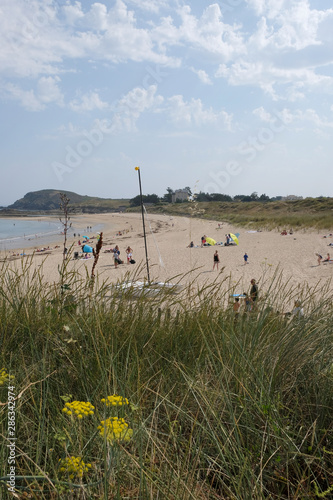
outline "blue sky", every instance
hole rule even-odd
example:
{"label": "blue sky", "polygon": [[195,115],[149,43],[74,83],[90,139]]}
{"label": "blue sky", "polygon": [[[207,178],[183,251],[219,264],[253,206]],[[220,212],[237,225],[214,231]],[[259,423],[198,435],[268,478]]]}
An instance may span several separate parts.
{"label": "blue sky", "polygon": [[227,0],[223,1],[143,0],[90,1],[56,0],[0,0],[0,47],[1,164],[2,174],[0,205],[6,206],[30,191],[49,188],[68,190],[87,195],[116,198],[137,196],[138,188],[134,166],[140,165],[145,193],[164,194],[168,185],[174,189],[189,186],[195,191],[222,192],[232,195],[256,192],[274,195],[332,196],[333,67],[333,9],[326,0]]}

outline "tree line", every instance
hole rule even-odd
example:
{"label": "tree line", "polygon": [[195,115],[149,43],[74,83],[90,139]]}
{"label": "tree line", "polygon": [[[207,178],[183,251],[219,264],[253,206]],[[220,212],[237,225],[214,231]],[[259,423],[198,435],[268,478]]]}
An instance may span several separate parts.
{"label": "tree line", "polygon": [[[187,186],[181,190],[186,191],[189,197],[198,202],[210,202],[214,201],[223,202],[261,202],[278,201],[282,199],[282,196],[270,197],[264,193],[260,195],[256,192],[254,192],[249,195],[238,195],[232,196],[220,193],[205,193],[200,191],[199,193],[192,194],[191,188]],[[166,192],[161,198],[156,194],[151,194],[143,195],[143,203],[157,204],[164,203],[172,203],[172,195],[176,193],[172,188],[168,187],[166,188]],[[130,200],[130,206],[139,206],[141,202],[140,194]],[[190,200],[183,201],[177,200],[176,203],[185,203]]]}

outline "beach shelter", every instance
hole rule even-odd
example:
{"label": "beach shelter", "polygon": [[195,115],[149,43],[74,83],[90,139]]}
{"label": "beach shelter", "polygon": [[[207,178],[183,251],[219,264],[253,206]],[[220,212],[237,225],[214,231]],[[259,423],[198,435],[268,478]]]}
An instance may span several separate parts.
{"label": "beach shelter", "polygon": [[206,238],[206,243],[212,246],[214,246],[216,243],[217,242],[213,239],[209,237]]}
{"label": "beach shelter", "polygon": [[83,252],[86,253],[92,253],[93,250],[92,247],[88,246],[89,245],[84,245],[82,249]]}
{"label": "beach shelter", "polygon": [[231,233],[230,232],[230,236],[232,240],[237,244],[235,245],[239,245],[239,241],[237,236]]}

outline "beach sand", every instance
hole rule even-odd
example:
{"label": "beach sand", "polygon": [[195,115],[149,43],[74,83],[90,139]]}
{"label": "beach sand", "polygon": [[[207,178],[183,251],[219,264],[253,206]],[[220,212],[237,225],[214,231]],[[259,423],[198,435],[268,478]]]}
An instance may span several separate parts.
{"label": "beach sand", "polygon": [[[250,281],[253,277],[258,280],[259,289],[268,288],[275,273],[282,273],[283,280],[292,286],[321,288],[325,284],[333,291],[333,284],[329,281],[333,273],[333,263],[317,265],[316,252],[325,257],[328,251],[333,255],[333,248],[327,245],[333,241],[332,237],[323,238],[324,232],[305,230],[297,231],[292,235],[282,236],[275,231],[250,232],[246,229],[223,223],[219,229],[218,225],[221,221],[209,221],[201,219],[164,215],[148,214],[149,224],[146,220],[146,228],[151,281],[159,281],[180,280],[175,276],[182,276],[181,283],[185,284],[194,281],[200,287],[215,280],[220,283],[228,277],[228,283],[235,286],[235,293],[249,292]],[[114,214],[82,215],[73,217],[73,223],[78,227],[98,227],[103,233],[103,246],[96,269],[100,281],[106,280],[114,283],[122,280],[126,272],[142,269],[137,279],[144,279],[147,275],[145,261],[145,252],[141,214],[118,213]],[[63,236],[58,235],[56,239],[48,243],[51,248],[50,252],[34,252],[33,268],[42,268],[44,279],[50,283],[59,281],[58,266],[62,263]],[[224,244],[226,233],[239,233],[239,246],[218,246],[201,248],[201,236],[206,235]],[[77,269],[84,277],[87,268],[89,275],[93,262],[93,258],[86,260],[69,260],[68,269]],[[120,256],[124,263],[115,269],[113,262],[113,254],[104,252],[116,245],[120,246]],[[11,266],[17,266],[23,257],[11,257],[13,250],[1,253],[1,259],[7,258],[13,259]],[[48,246],[45,242],[30,242],[33,246],[24,250],[28,256],[42,246]],[[134,265],[127,265],[125,249],[129,245],[133,250]],[[69,249],[73,244],[73,251],[80,251],[77,238],[70,234],[67,245]],[[220,259],[219,272],[213,270],[213,254],[217,248]],[[186,248],[190,241],[194,241],[198,248]],[[243,256],[246,251],[249,257],[248,264],[244,264]],[[96,232],[88,235],[96,237],[90,243],[97,244]],[[21,247],[17,253],[23,252]]]}

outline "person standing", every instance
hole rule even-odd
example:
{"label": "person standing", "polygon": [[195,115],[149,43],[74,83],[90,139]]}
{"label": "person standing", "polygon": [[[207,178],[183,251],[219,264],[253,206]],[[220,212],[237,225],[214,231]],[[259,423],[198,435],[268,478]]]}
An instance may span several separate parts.
{"label": "person standing", "polygon": [[114,258],[114,265],[116,269],[117,267],[119,262],[119,258],[120,252],[118,245],[117,244],[113,250]]}
{"label": "person standing", "polygon": [[217,272],[218,270],[219,262],[220,262],[219,258],[218,251],[216,250],[213,257],[213,272],[215,268],[216,265],[217,268]]}
{"label": "person standing", "polygon": [[127,259],[127,264],[130,264],[130,262],[132,259],[132,255],[133,251],[129,245],[126,249]]}
{"label": "person standing", "polygon": [[250,295],[253,305],[254,306],[255,306],[258,298],[258,287],[255,279],[251,279],[251,284]]}
{"label": "person standing", "polygon": [[245,253],[243,257],[244,259],[244,265],[247,264],[248,264],[248,256],[246,252]]}

